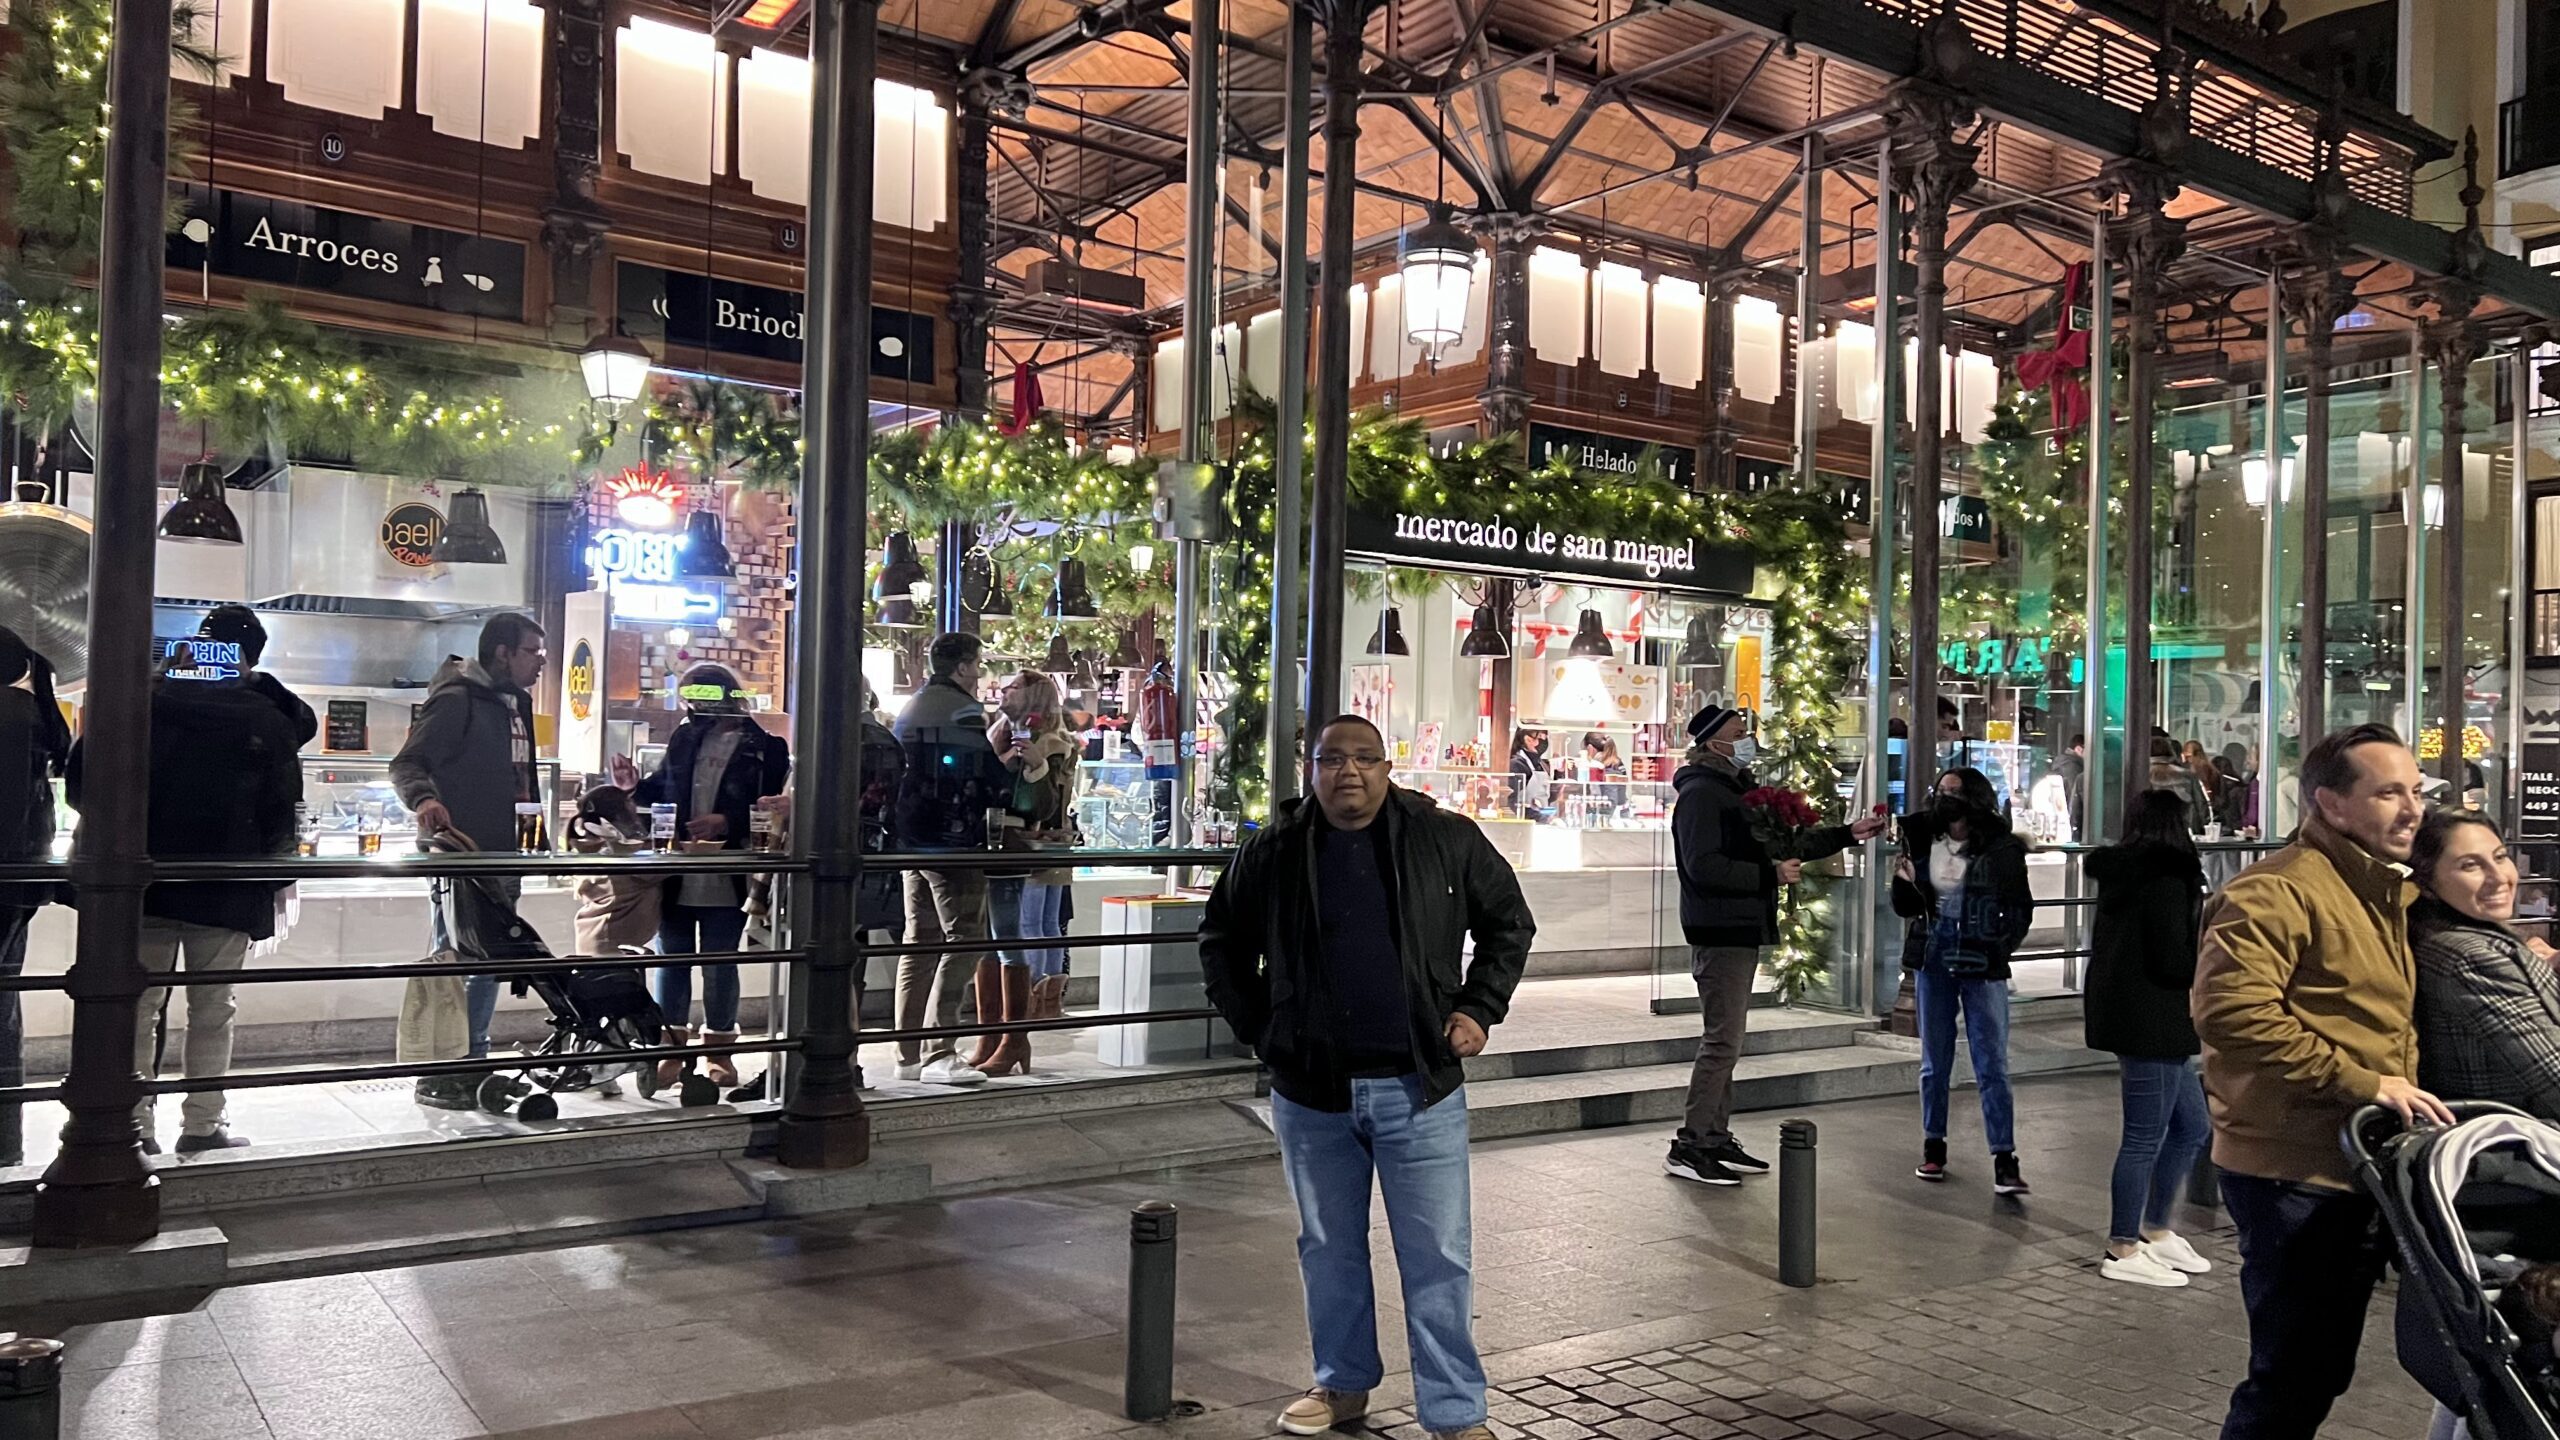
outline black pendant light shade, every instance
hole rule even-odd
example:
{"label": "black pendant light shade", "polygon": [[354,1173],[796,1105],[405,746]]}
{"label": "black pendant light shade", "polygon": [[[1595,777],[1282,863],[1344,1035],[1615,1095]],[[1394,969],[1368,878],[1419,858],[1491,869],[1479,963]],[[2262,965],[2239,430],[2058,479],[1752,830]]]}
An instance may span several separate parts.
{"label": "black pendant light shade", "polygon": [[1483,604],[1475,607],[1468,634],[1460,648],[1460,655],[1471,658],[1507,658],[1511,653],[1511,647],[1494,606]]}
{"label": "black pendant light shade", "polygon": [[1070,675],[1076,663],[1063,633],[1053,634],[1040,665],[1042,672],[1060,676]]}
{"label": "black pendant light shade", "polygon": [[1686,625],[1682,645],[1681,665],[1693,668],[1719,666],[1723,660],[1719,628],[1711,619],[1708,611],[1702,608],[1692,614]]}
{"label": "black pendant light shade", "polygon": [[1119,636],[1108,662],[1111,669],[1123,671],[1139,670],[1145,668],[1138,654],[1133,631],[1123,630]]}
{"label": "black pendant light shade", "polygon": [[184,466],[177,497],[161,520],[157,531],[162,538],[192,543],[223,544],[243,544],[243,533],[239,520],[228,503],[219,469],[210,463],[198,462]]}
{"label": "black pendant light shade", "polygon": [[1011,590],[990,553],[982,548],[971,551],[964,561],[962,571],[962,588],[964,600],[968,608],[983,617],[1012,617],[1015,612]]}
{"label": "black pendant light shade", "polygon": [[1068,620],[1089,620],[1098,618],[1098,610],[1088,585],[1085,564],[1078,559],[1068,557],[1060,560],[1051,594],[1044,611],[1048,618]]}
{"label": "black pendant light shade", "polygon": [[687,537],[679,558],[678,573],[686,578],[724,578],[735,574],[734,560],[725,542],[721,518],[715,509],[704,508],[692,511],[687,520]]}
{"label": "black pendant light shade", "polygon": [[912,536],[906,530],[892,531],[884,544],[882,568],[873,587],[876,623],[890,628],[919,628],[922,623],[913,595],[914,587],[927,582],[929,578],[919,558]]}
{"label": "black pendant light shade", "polygon": [[1615,649],[1603,628],[1601,615],[1596,609],[1582,609],[1577,628],[1569,647],[1569,656],[1577,658],[1612,658]]}
{"label": "black pendant light shade", "polygon": [[1411,650],[1402,630],[1400,607],[1390,606],[1382,612],[1378,628],[1369,640],[1365,648],[1367,654],[1375,656],[1410,656]]}
{"label": "black pendant light shade", "polygon": [[486,494],[477,488],[463,488],[452,496],[450,513],[434,552],[434,561],[446,564],[506,564],[507,556],[504,545],[491,523]]}

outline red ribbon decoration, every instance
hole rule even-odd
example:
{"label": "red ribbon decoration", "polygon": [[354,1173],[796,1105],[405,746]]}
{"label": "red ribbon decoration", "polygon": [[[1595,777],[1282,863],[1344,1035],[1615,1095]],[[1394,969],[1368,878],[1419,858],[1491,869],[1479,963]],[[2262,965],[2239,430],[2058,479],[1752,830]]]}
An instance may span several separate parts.
{"label": "red ribbon decoration", "polygon": [[1017,363],[1013,371],[1010,420],[998,420],[996,427],[999,433],[1010,437],[1020,435],[1034,424],[1045,407],[1045,398],[1036,371],[1028,363]]}
{"label": "red ribbon decoration", "polygon": [[2090,361],[2091,335],[2072,327],[2072,313],[2087,279],[2087,263],[2075,261],[2066,268],[2056,329],[2056,343],[2051,349],[2028,352],[2020,357],[2016,368],[2022,385],[2030,389],[2045,389],[2050,392],[2055,425],[2058,430],[2074,430],[2088,423],[2091,402],[2084,376]]}

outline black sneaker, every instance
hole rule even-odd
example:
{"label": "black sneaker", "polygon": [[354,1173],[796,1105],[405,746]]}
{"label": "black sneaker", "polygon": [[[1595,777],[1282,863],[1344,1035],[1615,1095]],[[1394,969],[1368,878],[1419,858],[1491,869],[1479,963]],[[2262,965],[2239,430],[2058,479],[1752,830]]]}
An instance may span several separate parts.
{"label": "black sneaker", "polygon": [[427,1076],[418,1079],[413,1092],[413,1101],[419,1105],[449,1110],[464,1111],[478,1109],[478,1076]]}
{"label": "black sneaker", "polygon": [[1708,1148],[1705,1153],[1728,1170],[1751,1175],[1767,1174],[1771,1168],[1769,1164],[1748,1153],[1737,1140],[1729,1139],[1722,1145]]}
{"label": "black sneaker", "polygon": [[225,1128],[219,1127],[210,1134],[182,1134],[175,1143],[175,1153],[182,1156],[216,1150],[247,1147],[251,1142],[246,1138],[232,1134]]}
{"label": "black sneaker", "polygon": [[2031,1194],[2029,1185],[2023,1179],[2017,1157],[2011,1152],[2000,1152],[1994,1155],[1995,1171],[1994,1194],[2007,1196]]}
{"label": "black sneaker", "polygon": [[1914,1172],[1917,1177],[1928,1182],[1943,1182],[1946,1177],[1946,1145],[1944,1139],[1925,1139],[1924,1144],[1924,1159]]}
{"label": "black sneaker", "polygon": [[1669,1176],[1711,1186],[1726,1187],[1739,1186],[1741,1178],[1704,1148],[1686,1142],[1674,1141],[1664,1163],[1665,1173]]}

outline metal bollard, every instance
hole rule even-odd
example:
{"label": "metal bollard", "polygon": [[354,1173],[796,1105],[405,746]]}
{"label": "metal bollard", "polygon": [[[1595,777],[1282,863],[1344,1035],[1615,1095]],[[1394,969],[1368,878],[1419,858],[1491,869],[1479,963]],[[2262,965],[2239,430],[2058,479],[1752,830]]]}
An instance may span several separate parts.
{"label": "metal bollard", "polygon": [[55,1340],[0,1332],[0,1440],[58,1440],[60,1429],[60,1357],[63,1345]]}
{"label": "metal bollard", "polygon": [[2187,1199],[2191,1205],[2207,1209],[2220,1208],[2220,1196],[2217,1171],[2209,1144],[2198,1152],[2188,1180]]}
{"label": "metal bollard", "polygon": [[1810,1288],[1816,1284],[1816,1236],[1817,1230],[1816,1157],[1817,1127],[1810,1120],[1792,1119],[1781,1122],[1779,1165],[1779,1267],[1781,1283],[1794,1288]]}
{"label": "metal bollard", "polygon": [[1177,1210],[1169,1201],[1148,1201],[1132,1210],[1124,1403],[1125,1417],[1138,1422],[1161,1421],[1172,1413],[1173,1334],[1176,1302]]}

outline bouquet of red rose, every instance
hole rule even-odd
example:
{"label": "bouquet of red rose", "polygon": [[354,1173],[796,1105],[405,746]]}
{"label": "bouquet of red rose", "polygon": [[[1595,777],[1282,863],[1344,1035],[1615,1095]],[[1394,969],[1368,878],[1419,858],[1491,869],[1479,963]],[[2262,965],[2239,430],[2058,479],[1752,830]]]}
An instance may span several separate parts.
{"label": "bouquet of red rose", "polygon": [[1819,826],[1822,818],[1809,799],[1800,793],[1783,787],[1763,786],[1747,791],[1741,799],[1752,834],[1772,861],[1801,860],[1813,831]]}

